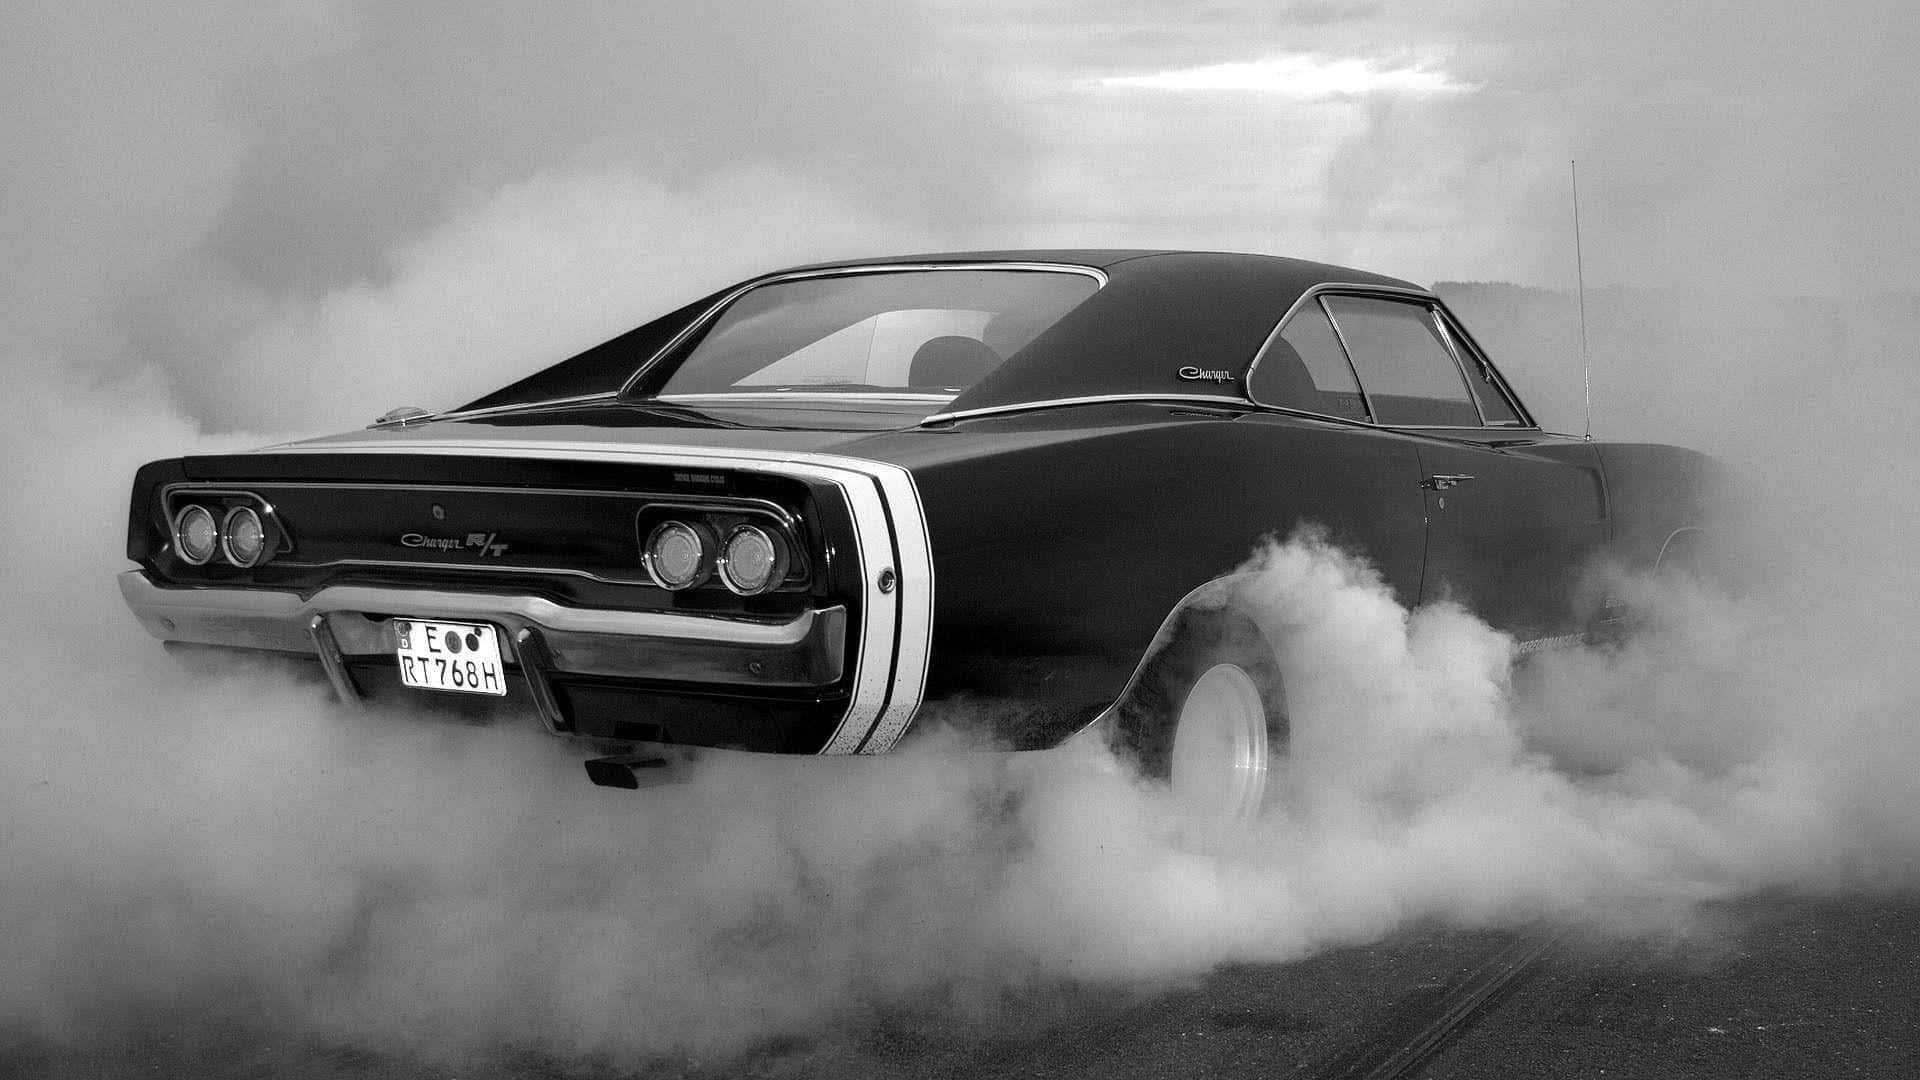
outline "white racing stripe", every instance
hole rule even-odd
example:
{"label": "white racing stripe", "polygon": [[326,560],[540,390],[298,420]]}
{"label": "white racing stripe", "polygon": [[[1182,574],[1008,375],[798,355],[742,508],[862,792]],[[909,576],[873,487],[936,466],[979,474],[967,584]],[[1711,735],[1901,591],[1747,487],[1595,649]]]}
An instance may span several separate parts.
{"label": "white racing stripe", "polygon": [[[879,754],[890,750],[909,727],[924,694],[930,650],[935,582],[924,512],[910,471],[890,463],[837,455],[601,442],[457,440],[380,441],[274,445],[254,452],[280,454],[409,454],[626,463],[690,467],[715,466],[832,483],[845,495],[856,529],[854,552],[864,590],[850,707],[821,752],[827,754]],[[893,570],[891,590],[881,590],[882,571]]]}
{"label": "white racing stripe", "polygon": [[930,658],[934,595],[934,583],[930,540],[922,505],[909,471],[889,465],[886,472],[876,476],[885,498],[895,550],[896,585],[893,594],[898,606],[894,670],[888,705],[856,752],[875,755],[890,750],[904,733],[916,713],[924,691]]}

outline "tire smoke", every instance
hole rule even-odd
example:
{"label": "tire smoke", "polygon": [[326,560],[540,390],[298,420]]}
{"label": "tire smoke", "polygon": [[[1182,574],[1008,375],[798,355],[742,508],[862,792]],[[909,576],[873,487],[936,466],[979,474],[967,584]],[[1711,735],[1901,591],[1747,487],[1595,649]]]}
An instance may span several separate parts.
{"label": "tire smoke", "polygon": [[[1624,645],[1517,658],[1513,642],[1456,607],[1400,608],[1363,562],[1304,532],[1252,551],[1250,598],[1281,648],[1296,733],[1265,819],[1231,842],[1199,843],[1164,794],[1131,778],[1096,737],[1042,755],[997,756],[938,733],[885,761],[782,761],[711,753],[674,787],[629,794],[585,786],[574,750],[523,717],[470,726],[396,707],[344,712],[311,674],[246,665],[186,675],[131,623],[115,591],[133,468],[160,455],[233,449],[362,421],[399,402],[446,405],[736,276],[781,260],[955,244],[967,222],[1081,204],[1083,179],[1063,166],[1029,207],[1015,189],[1025,148],[958,55],[934,65],[892,40],[943,41],[847,1],[720,20],[664,5],[651,66],[628,54],[616,4],[575,25],[468,24],[466,5],[29,5],[0,49],[9,108],[0,123],[24,168],[0,205],[10,256],[0,266],[0,704],[0,1039],[91,1042],[214,1019],[346,1045],[450,1056],[524,1045],[567,1056],[726,1053],[890,1010],[987,1020],[1035,986],[1153,985],[1233,961],[1283,961],[1428,921],[1478,928],[1551,920],[1625,934],[1683,931],[1701,903],[1760,890],[1912,889],[1920,863],[1920,737],[1912,422],[1920,306],[1907,294],[1843,303],[1725,292],[1603,291],[1594,304],[1599,431],[1699,445],[1760,477],[1740,539],[1766,555],[1732,595],[1681,579],[1623,583],[1646,626]],[[1571,326],[1555,293],[1504,299],[1465,288],[1453,301],[1530,401],[1571,381],[1544,325]],[[1381,133],[1328,175],[1411,176],[1455,191],[1522,149],[1435,171],[1397,156],[1428,151]],[[1421,235],[1452,257],[1447,229],[1334,200],[1361,253]],[[1800,252],[1829,249],[1832,212],[1799,215]],[[1647,150],[1663,171],[1693,144],[1687,127]],[[1670,244],[1710,247],[1716,216]],[[1511,138],[1498,111],[1462,120]],[[1424,186],[1390,206],[1442,207]],[[1648,212],[1638,228],[1665,237],[1670,215]],[[1211,205],[1210,175],[1182,194]],[[1851,156],[1793,156],[1843,170]],[[1637,147],[1644,124],[1609,128]]]}
{"label": "tire smoke", "polygon": [[[477,727],[394,707],[344,712],[314,675],[242,666],[196,679],[175,668],[119,611],[109,585],[119,491],[99,469],[126,450],[61,443],[8,514],[6,595],[45,601],[6,617],[10,752],[0,767],[1,858],[11,884],[0,897],[0,1028],[41,1039],[100,1038],[186,1009],[399,1052],[456,1055],[519,1045],[568,1056],[721,1053],[828,1028],[851,1011],[912,1007],[981,1018],[1033,986],[1182,978],[1227,961],[1283,961],[1433,919],[1470,928],[1551,920],[1628,933],[1681,930],[1701,902],[1766,888],[1904,887],[1916,868],[1908,688],[1883,669],[1871,688],[1849,681],[1885,659],[1838,649],[1788,665],[1810,615],[1791,589],[1735,600],[1680,579],[1644,584],[1634,597],[1650,624],[1627,645],[1516,659],[1512,642],[1454,606],[1403,610],[1366,565],[1309,532],[1256,553],[1246,596],[1281,647],[1296,732],[1268,815],[1226,843],[1196,841],[1165,792],[1136,781],[1094,737],[1044,755],[987,754],[938,736],[880,761],[784,761],[721,753],[699,758],[685,784],[631,794],[583,784],[576,749],[541,735],[530,716]],[[137,428],[126,398],[83,405],[122,410],[141,442],[184,434],[159,413]],[[47,558],[44,535],[100,538]]]}

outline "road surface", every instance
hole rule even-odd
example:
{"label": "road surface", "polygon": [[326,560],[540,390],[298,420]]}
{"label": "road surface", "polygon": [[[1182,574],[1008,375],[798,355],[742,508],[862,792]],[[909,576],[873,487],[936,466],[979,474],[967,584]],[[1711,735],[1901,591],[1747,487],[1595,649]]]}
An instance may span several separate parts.
{"label": "road surface", "polygon": [[777,1041],[724,1060],[657,1059],[619,1064],[510,1051],[455,1065],[312,1041],[234,1019],[158,1018],[139,1034],[96,1045],[61,1046],[0,1039],[0,1077],[101,1079],[142,1077],[486,1080],[647,1076],[680,1080],[825,1077],[1054,1078],[1294,1077],[1303,1080],[1484,1077],[1787,1078],[1920,1075],[1920,897],[1820,898],[1769,896],[1709,907],[1687,936],[1632,940],[1535,928],[1503,933],[1418,929],[1375,945],[1340,950],[1288,965],[1226,967],[1187,981],[1153,986],[1059,987],[1031,992],[959,1018],[930,1005],[851,1014],[814,1039]]}

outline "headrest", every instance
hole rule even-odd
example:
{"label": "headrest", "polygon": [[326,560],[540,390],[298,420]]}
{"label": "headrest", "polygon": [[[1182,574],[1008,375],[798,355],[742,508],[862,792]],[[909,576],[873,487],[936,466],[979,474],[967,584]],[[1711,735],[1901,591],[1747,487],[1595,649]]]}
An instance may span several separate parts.
{"label": "headrest", "polygon": [[971,386],[1002,363],[1003,358],[989,346],[974,338],[954,335],[930,338],[917,349],[910,363],[908,382],[911,387],[929,389],[959,389]]}

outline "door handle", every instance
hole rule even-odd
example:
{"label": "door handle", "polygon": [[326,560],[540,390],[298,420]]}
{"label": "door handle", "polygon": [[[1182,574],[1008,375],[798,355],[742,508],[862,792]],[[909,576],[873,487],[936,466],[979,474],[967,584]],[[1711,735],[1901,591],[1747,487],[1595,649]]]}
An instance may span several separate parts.
{"label": "door handle", "polygon": [[1421,481],[1420,485],[1423,489],[1432,490],[1446,490],[1457,486],[1461,483],[1475,479],[1473,476],[1460,474],[1436,474]]}

